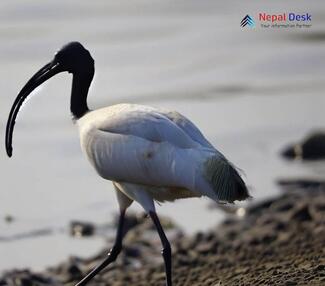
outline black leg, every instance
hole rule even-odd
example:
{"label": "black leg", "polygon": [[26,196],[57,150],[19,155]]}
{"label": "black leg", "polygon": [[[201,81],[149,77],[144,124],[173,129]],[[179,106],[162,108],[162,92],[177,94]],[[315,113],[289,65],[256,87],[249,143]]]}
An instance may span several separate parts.
{"label": "black leg", "polygon": [[124,233],[123,232],[124,221],[125,215],[125,210],[121,211],[120,216],[115,243],[114,245],[110,251],[107,258],[100,264],[95,268],[75,286],[83,286],[85,285],[92,279],[102,270],[111,263],[115,261],[122,248],[122,241]]}
{"label": "black leg", "polygon": [[161,240],[163,246],[162,253],[164,260],[165,264],[166,278],[166,285],[168,286],[172,286],[172,268],[171,253],[171,249],[170,244],[165,234],[158,217],[156,213],[154,212],[149,212],[149,214],[155,225]]}

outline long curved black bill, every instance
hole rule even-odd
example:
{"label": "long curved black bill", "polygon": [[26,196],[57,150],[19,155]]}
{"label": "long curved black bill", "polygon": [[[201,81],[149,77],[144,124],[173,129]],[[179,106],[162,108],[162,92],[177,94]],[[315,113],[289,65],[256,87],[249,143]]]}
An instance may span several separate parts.
{"label": "long curved black bill", "polygon": [[44,82],[52,77],[56,74],[63,71],[63,70],[59,63],[52,61],[39,70],[25,85],[20,92],[16,98],[10,111],[7,123],[6,130],[6,151],[8,156],[11,157],[13,152],[12,143],[13,132],[16,118],[21,107],[24,101],[32,91]]}

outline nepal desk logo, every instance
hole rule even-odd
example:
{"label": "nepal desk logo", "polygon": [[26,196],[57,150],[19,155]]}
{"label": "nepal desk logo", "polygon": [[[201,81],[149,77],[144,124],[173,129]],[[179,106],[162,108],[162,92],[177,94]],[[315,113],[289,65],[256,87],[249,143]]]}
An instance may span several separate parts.
{"label": "nepal desk logo", "polygon": [[254,28],[255,26],[255,22],[253,18],[251,16],[247,15],[242,19],[242,20],[240,24],[241,27],[243,27],[247,26],[251,28]]}

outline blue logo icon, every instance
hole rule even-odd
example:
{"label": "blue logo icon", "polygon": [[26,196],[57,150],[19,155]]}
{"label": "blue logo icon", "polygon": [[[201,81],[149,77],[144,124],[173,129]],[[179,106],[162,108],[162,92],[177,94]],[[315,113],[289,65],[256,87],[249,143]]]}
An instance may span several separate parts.
{"label": "blue logo icon", "polygon": [[247,15],[242,19],[240,26],[241,24],[241,27],[244,27],[248,25],[251,28],[255,27],[255,22],[253,18],[251,16]]}

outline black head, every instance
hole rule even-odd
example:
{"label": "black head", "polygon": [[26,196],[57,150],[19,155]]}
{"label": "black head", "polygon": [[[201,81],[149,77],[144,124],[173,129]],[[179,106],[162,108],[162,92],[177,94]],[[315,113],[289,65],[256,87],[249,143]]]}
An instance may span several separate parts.
{"label": "black head", "polygon": [[7,123],[6,134],[6,150],[9,157],[12,157],[12,137],[16,118],[21,107],[24,101],[33,90],[44,82],[60,72],[68,72],[73,74],[73,82],[71,100],[71,106],[70,108],[75,118],[81,118],[88,110],[86,101],[89,87],[94,75],[94,61],[89,52],[78,42],[71,42],[62,47],[55,55],[53,60],[40,69],[24,86],[16,98],[11,109]]}
{"label": "black head", "polygon": [[83,47],[79,42],[71,42],[62,47],[56,54],[53,61],[59,64],[63,70],[67,71],[71,73],[84,73],[84,72],[88,73],[94,70],[94,61],[90,54],[88,50]]}

